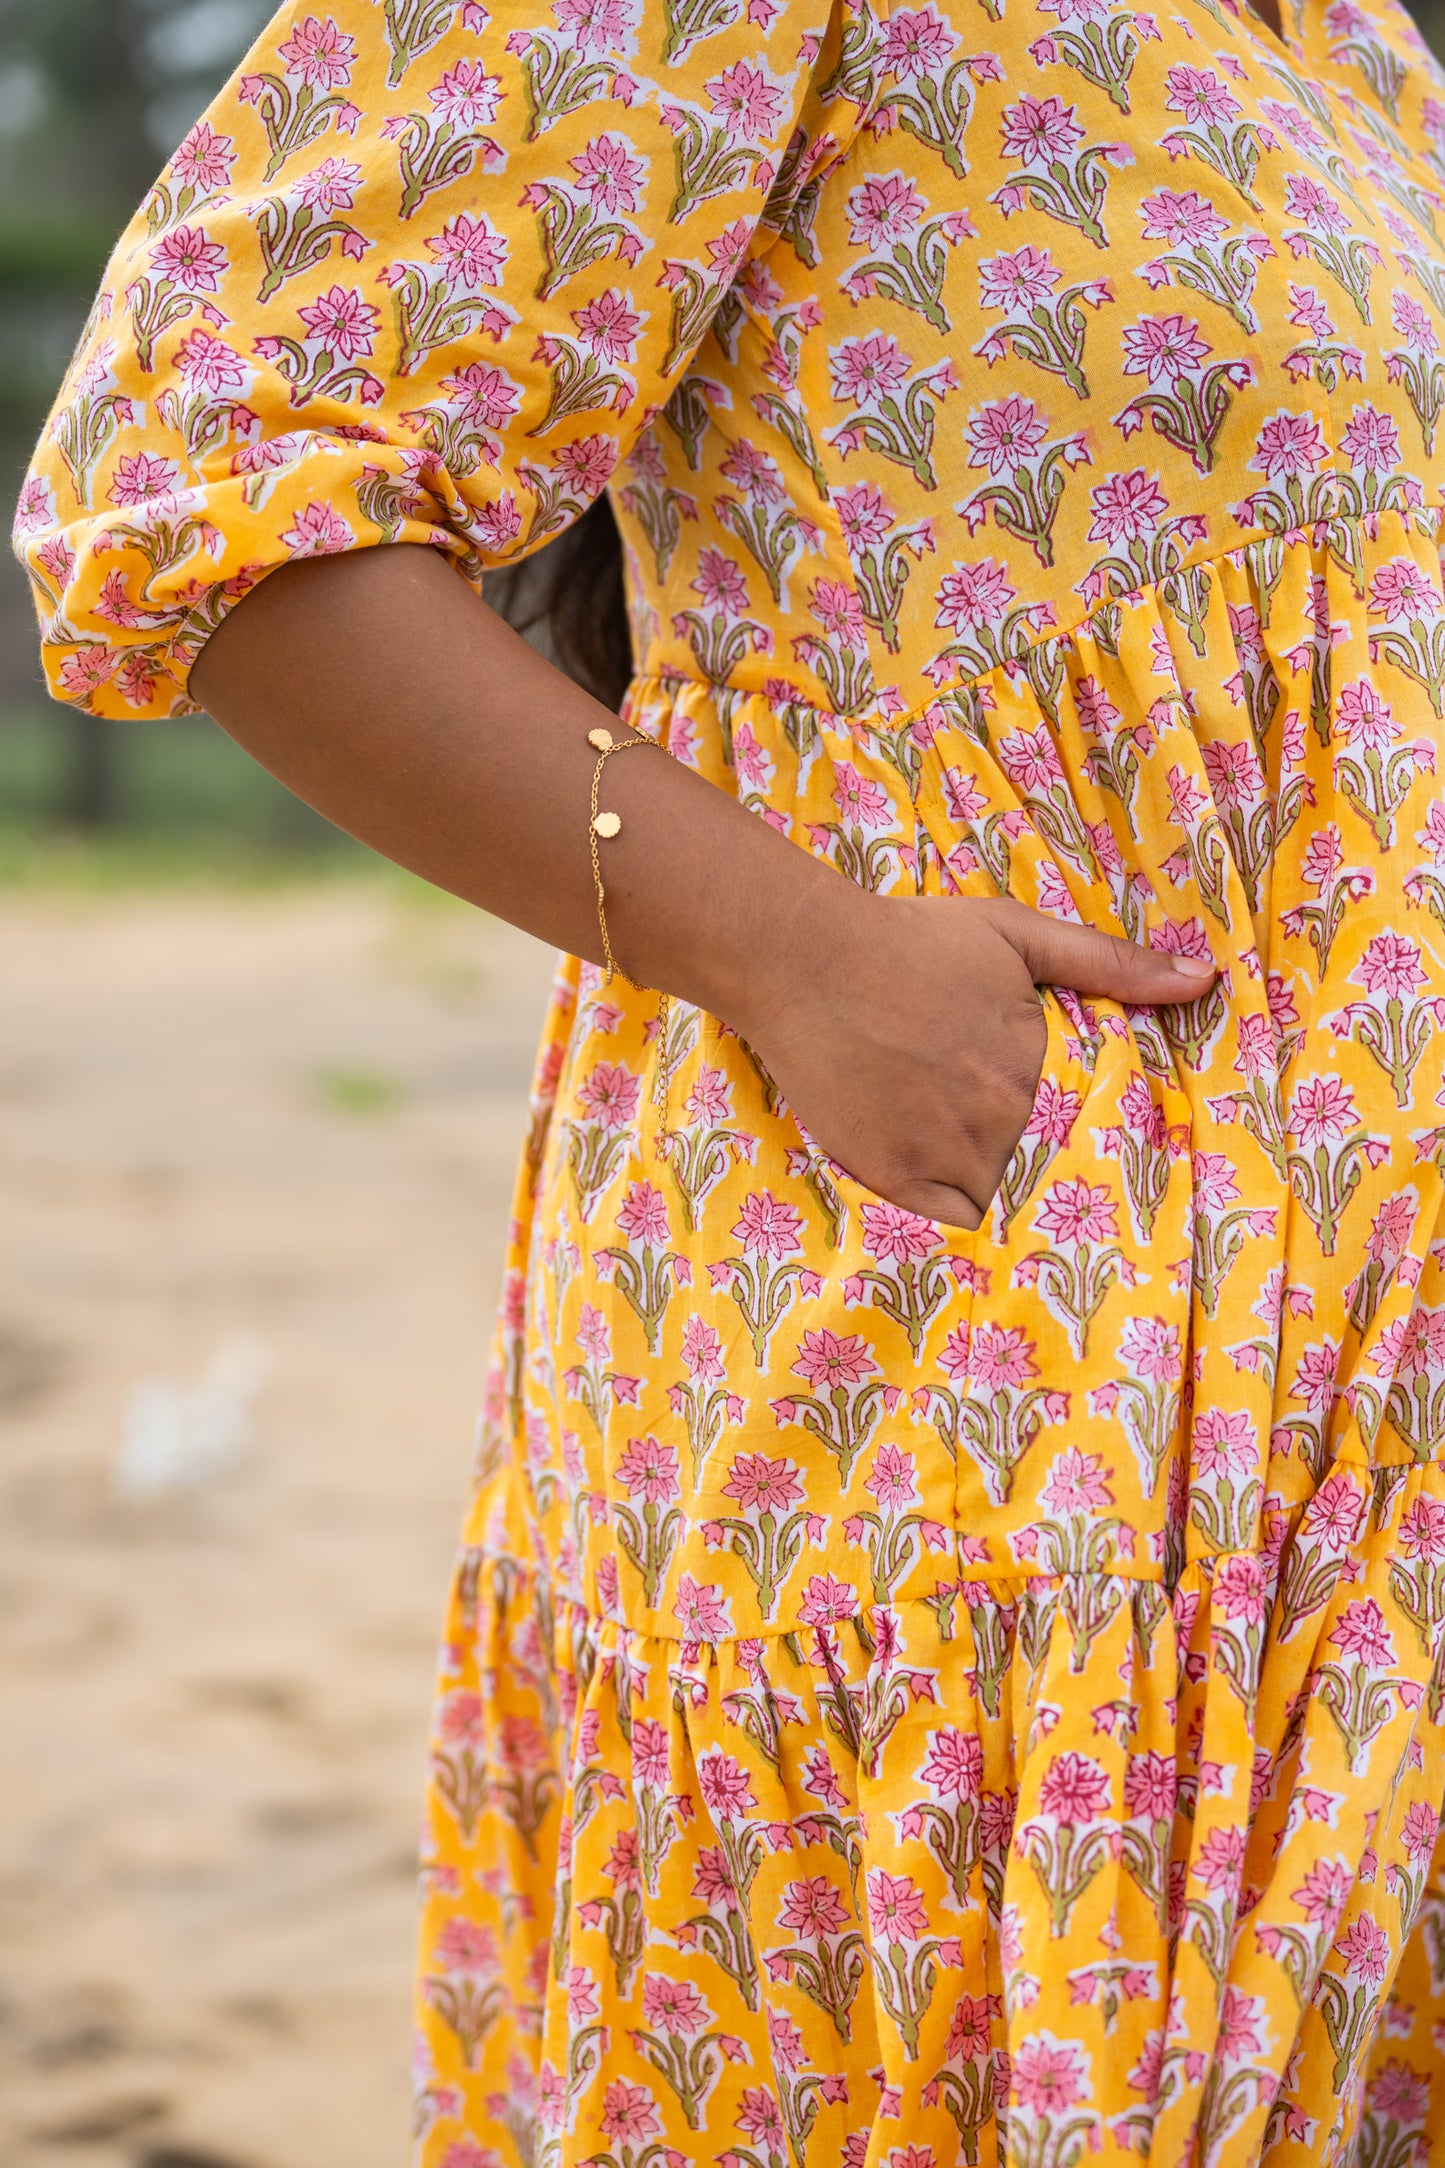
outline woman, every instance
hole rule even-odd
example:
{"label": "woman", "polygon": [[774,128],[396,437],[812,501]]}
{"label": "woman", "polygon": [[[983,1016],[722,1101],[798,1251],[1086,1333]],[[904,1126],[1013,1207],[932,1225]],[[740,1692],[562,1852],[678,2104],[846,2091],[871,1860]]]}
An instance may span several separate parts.
{"label": "woman", "polygon": [[[541,1056],[492,1388],[446,1644],[428,1825],[418,2105],[427,2168],[1026,2164],[1445,2160],[1445,1907],[1431,1873],[1445,1781],[1445,1258],[1439,1109],[1445,1002],[1445,610],[1440,569],[1445,88],[1393,0],[1315,2],[1280,26],[1200,0],[1152,16],[1096,0],[934,0],[879,16],[867,0],[337,0],[317,12],[286,6],[126,234],[26,490],[19,520],[58,694],[120,717],[201,705],[304,798],[396,859],[567,951]],[[636,670],[618,718],[540,659],[477,598],[480,581],[568,528],[605,487],[623,533]]]}

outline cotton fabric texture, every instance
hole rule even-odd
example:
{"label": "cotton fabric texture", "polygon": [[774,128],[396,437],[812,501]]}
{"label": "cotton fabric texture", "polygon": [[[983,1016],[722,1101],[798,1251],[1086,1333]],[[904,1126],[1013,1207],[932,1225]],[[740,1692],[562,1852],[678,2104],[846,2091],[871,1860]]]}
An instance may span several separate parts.
{"label": "cotton fabric texture", "polygon": [[1203,0],[1148,13],[1100,0],[939,0],[877,12],[867,0],[346,0],[285,8],[173,162],[120,247],[20,507],[55,690],[116,717],[184,708],[188,666],[227,608],[276,564],[399,540],[442,548],[469,581],[536,548],[607,486],[627,538],[638,665],[627,717],[795,842],[880,893],[1016,898],[1220,966],[1206,999],[1146,1013],[1050,992],[1048,1052],[1031,1119],[984,1230],[939,1227],[864,1192],[804,1135],[746,1046],[680,1004],[671,1027],[677,1140],[658,1148],[654,1002],[565,962],[547,1027],[516,1209],[500,1339],[446,1644],[427,1825],[416,2116],[424,2168],[883,2168],[1399,2164],[1445,2159],[1445,1905],[1435,1860],[1445,1774],[1445,1304],[1441,1084],[1445,1029],[1445,610],[1440,569],[1445,87],[1399,7],[1309,0],[1285,38]]}

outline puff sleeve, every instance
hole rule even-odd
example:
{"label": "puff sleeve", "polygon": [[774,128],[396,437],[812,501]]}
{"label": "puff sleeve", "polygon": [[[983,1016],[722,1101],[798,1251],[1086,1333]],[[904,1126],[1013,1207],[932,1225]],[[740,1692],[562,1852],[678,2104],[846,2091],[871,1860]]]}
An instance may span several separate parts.
{"label": "puff sleeve", "polygon": [[47,678],[56,697],[120,718],[185,713],[190,665],[229,607],[272,568],[297,558],[403,540],[441,547],[468,579],[529,553],[583,511],[680,378],[745,255],[766,248],[841,149],[840,117],[856,122],[857,26],[838,0],[551,0],[338,0],[322,13],[284,6],[205,118],[192,130],[121,240],[22,492],[15,539],[38,596]]}

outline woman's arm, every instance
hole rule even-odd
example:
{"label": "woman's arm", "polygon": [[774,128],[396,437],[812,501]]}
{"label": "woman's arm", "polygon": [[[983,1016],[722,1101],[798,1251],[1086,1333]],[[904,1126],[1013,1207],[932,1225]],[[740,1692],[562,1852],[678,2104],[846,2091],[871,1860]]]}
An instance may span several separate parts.
{"label": "woman's arm", "polygon": [[[622,815],[621,835],[602,845],[610,936],[620,965],[635,979],[693,1002],[732,1025],[756,1048],[807,1128],[860,1182],[904,1206],[947,1222],[977,1225],[1028,1116],[1045,1040],[1035,981],[1139,1003],[1193,1000],[1213,975],[1202,967],[1052,919],[1007,901],[884,899],[868,895],[695,774],[660,754],[639,751],[607,763],[602,802]],[[207,645],[192,674],[193,692],[235,740],[326,817],[416,873],[573,954],[602,961],[588,834],[592,728],[617,719],[534,653],[430,549],[401,546],[316,560],[276,571],[236,608]]]}

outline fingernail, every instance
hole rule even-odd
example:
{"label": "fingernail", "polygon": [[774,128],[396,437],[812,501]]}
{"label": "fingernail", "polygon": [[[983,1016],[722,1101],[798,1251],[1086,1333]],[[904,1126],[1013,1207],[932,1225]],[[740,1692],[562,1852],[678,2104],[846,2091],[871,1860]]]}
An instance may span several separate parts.
{"label": "fingernail", "polygon": [[1211,961],[1180,955],[1173,955],[1170,960],[1175,973],[1199,985],[1215,976],[1215,967]]}

